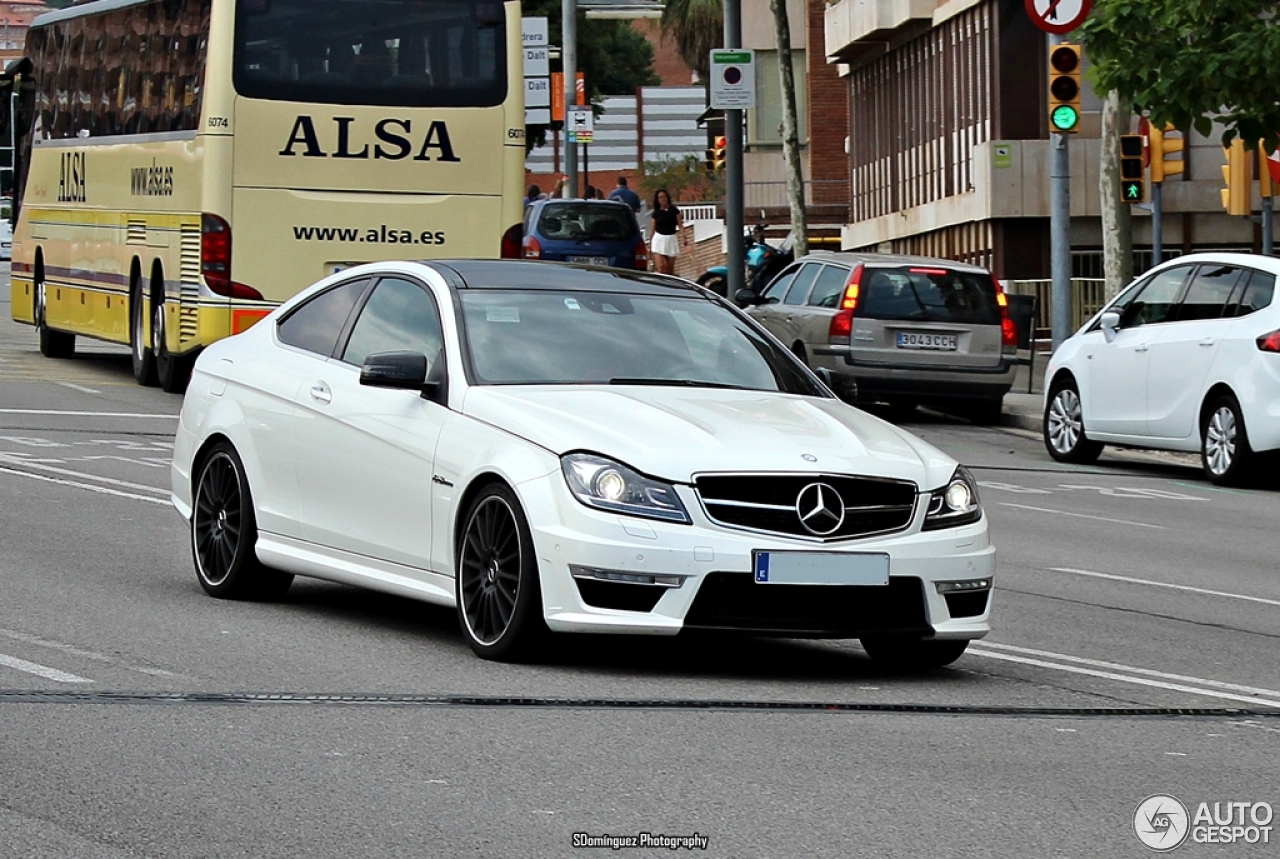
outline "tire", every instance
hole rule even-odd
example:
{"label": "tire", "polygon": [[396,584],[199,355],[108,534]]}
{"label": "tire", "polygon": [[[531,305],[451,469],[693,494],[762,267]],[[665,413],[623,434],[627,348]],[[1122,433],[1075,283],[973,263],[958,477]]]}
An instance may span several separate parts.
{"label": "tire", "polygon": [[75,335],[50,329],[46,322],[46,287],[42,280],[37,279],[34,289],[34,301],[33,314],[39,337],[39,347],[41,354],[47,357],[60,359],[72,357],[75,349]]}
{"label": "tire", "polygon": [[698,280],[699,285],[710,290],[723,297],[727,297],[728,282],[725,277],[718,275],[705,275]]}
{"label": "tire", "polygon": [[1102,443],[1089,440],[1085,432],[1078,389],[1074,380],[1068,378],[1055,384],[1051,390],[1043,418],[1042,433],[1045,446],[1051,457],[1057,461],[1075,463],[1090,463],[1098,458],[1104,447]]}
{"label": "tire", "polygon": [[469,507],[459,539],[455,582],[458,619],[466,641],[476,655],[488,660],[521,661],[535,657],[549,635],[543,616],[537,566],[530,530],[519,503],[513,492],[505,484],[493,483],[483,488]]}
{"label": "tire", "polygon": [[192,359],[188,356],[177,356],[170,353],[167,348],[167,323],[166,302],[162,296],[158,299],[152,298],[153,315],[152,336],[155,370],[157,380],[161,389],[168,393],[180,394],[185,392],[192,368]]}
{"label": "tire", "polygon": [[894,423],[905,421],[911,419],[914,415],[919,403],[915,400],[907,398],[893,398],[888,401],[887,406],[887,412],[889,420]]}
{"label": "tire", "polygon": [[963,413],[976,425],[989,426],[999,424],[1003,413],[1003,401],[1001,397],[993,400],[983,400],[967,404]]}
{"label": "tire", "polygon": [[268,568],[261,564],[255,553],[257,534],[253,502],[243,464],[231,443],[221,442],[214,446],[200,466],[194,486],[191,535],[192,555],[198,579],[203,589],[212,596],[225,599],[277,599],[283,596],[292,582],[293,575]]}
{"label": "tire", "polygon": [[138,383],[145,386],[155,386],[158,382],[154,354],[148,343],[144,322],[145,310],[140,287],[136,284],[130,293],[130,343],[133,375]]}
{"label": "tire", "polygon": [[1254,454],[1249,444],[1246,428],[1238,401],[1231,394],[1225,394],[1215,399],[1202,418],[1201,427],[1201,460],[1206,477],[1216,485],[1238,485],[1244,483],[1253,468]]}
{"label": "tire", "polygon": [[862,646],[872,660],[883,667],[911,671],[943,667],[951,664],[961,657],[969,645],[969,640],[927,640],[888,636],[875,636],[860,639]]}

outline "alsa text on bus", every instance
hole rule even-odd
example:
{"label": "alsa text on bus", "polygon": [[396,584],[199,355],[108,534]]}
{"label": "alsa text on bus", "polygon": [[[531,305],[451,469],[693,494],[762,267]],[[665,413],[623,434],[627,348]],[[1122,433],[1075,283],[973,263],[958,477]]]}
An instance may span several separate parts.
{"label": "alsa text on bus", "polygon": [[415,161],[457,162],[462,160],[454,154],[446,123],[438,120],[430,122],[420,136],[415,133],[410,120],[390,118],[378,121],[372,131],[378,142],[371,147],[369,141],[360,139],[353,131],[354,117],[334,117],[336,135],[325,140],[334,142],[329,148],[323,147],[313,118],[307,115],[298,115],[284,147],[278,154],[289,156],[401,160],[407,158],[416,150]]}

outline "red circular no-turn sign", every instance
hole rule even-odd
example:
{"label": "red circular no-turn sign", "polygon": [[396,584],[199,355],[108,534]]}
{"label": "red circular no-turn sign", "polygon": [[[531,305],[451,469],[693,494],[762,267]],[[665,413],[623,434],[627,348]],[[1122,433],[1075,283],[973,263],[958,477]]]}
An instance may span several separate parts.
{"label": "red circular no-turn sign", "polygon": [[1024,0],[1025,8],[1032,21],[1039,29],[1054,34],[1066,34],[1076,29],[1084,22],[1092,8],[1092,0]]}

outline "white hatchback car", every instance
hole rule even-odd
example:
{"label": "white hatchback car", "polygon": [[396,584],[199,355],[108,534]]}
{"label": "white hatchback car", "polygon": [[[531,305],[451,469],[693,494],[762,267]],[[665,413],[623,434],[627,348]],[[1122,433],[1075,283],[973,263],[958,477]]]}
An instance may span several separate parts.
{"label": "white hatchback car", "polygon": [[1247,254],[1205,253],[1179,257],[1144,274],[1057,349],[1047,368],[1043,435],[1049,454],[1058,461],[1085,462],[1096,459],[1105,444],[1200,452],[1206,476],[1215,483],[1234,483],[1247,476],[1254,453],[1280,449],[1280,308],[1273,301],[1280,260]]}
{"label": "white hatchback car", "polygon": [[947,664],[988,631],[995,557],[973,477],[951,458],[910,434],[841,402],[811,371],[733,305],[683,280],[614,269],[525,261],[372,263],[335,274],[296,296],[246,333],[214,343],[199,356],[183,405],[172,470],[173,501],[191,527],[194,566],[203,589],[217,597],[278,596],[298,573],[456,607],[465,640],[482,658],[519,658],[548,631],[676,634],[693,627],[801,637],[859,638],[873,658],[914,666]]}

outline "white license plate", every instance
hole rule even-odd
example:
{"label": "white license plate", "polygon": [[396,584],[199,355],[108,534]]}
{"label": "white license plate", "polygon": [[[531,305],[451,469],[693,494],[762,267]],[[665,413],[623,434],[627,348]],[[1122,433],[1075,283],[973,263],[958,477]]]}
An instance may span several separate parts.
{"label": "white license plate", "polygon": [[609,265],[609,258],[602,256],[569,256],[568,261],[572,263],[578,263],[605,266]]}
{"label": "white license plate", "polygon": [[837,585],[887,586],[889,579],[889,555],[884,553],[773,552],[756,550],[753,554],[754,579],[757,584]]}
{"label": "white license plate", "polygon": [[924,349],[948,351],[955,351],[957,347],[957,334],[938,334],[926,332],[919,332],[899,331],[896,336],[896,347],[907,349]]}

